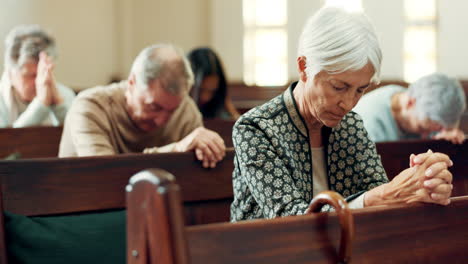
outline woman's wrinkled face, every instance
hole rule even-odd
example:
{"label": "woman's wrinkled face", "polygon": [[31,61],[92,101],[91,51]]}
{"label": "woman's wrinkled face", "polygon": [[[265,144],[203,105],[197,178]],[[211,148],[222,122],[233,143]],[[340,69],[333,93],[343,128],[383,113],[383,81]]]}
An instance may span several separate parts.
{"label": "woman's wrinkled face", "polygon": [[306,83],[306,97],[305,99],[307,107],[314,118],[322,124],[328,127],[334,127],[339,124],[342,119],[348,112],[352,110],[364,93],[366,89],[370,86],[370,81],[375,72],[372,64],[368,64],[360,70],[354,71],[348,71],[337,74],[330,74],[324,71],[318,73],[313,80],[308,79]]}
{"label": "woman's wrinkled face", "polygon": [[209,102],[215,95],[218,89],[219,81],[219,77],[215,75],[210,75],[206,77],[205,77],[202,82],[200,86],[199,95],[199,104],[202,106]]}
{"label": "woman's wrinkled face", "polygon": [[22,101],[27,102],[31,102],[36,95],[36,84],[35,84],[37,72],[37,63],[33,61],[30,61],[19,67],[18,68],[14,67],[9,70],[11,83],[14,89],[21,99]]}

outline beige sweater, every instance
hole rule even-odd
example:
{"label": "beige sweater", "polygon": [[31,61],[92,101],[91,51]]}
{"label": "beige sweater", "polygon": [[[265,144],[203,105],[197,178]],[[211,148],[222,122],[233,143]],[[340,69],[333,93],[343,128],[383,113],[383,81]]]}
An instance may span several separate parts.
{"label": "beige sweater", "polygon": [[196,105],[189,96],[185,97],[178,108],[165,126],[150,132],[143,132],[133,124],[126,110],[125,92],[128,82],[122,82],[106,86],[95,87],[82,92],[78,95],[67,115],[60,144],[59,157],[107,155],[142,152],[145,148],[154,147],[160,147],[160,152],[173,151],[173,143],[182,139],[196,128],[202,126],[202,117]]}

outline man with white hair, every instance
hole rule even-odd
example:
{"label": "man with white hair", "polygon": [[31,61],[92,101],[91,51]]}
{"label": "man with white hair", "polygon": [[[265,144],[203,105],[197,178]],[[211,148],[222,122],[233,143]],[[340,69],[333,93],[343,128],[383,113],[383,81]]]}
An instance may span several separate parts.
{"label": "man with white hair", "polygon": [[408,89],[397,85],[388,85],[377,89],[365,95],[353,110],[359,114],[363,119],[365,127],[369,134],[372,140],[377,142],[382,141],[391,141],[414,138],[425,138],[431,136],[436,139],[444,139],[456,144],[462,144],[465,138],[464,133],[458,128],[461,116],[466,106],[464,91],[458,81],[440,73],[433,73],[419,79],[410,85]]}
{"label": "man with white hair", "polygon": [[66,113],[70,106],[75,96],[74,92],[69,88],[55,81],[53,73],[54,67],[53,59],[56,53],[54,39],[48,34],[38,25],[22,25],[14,28],[10,31],[5,41],[4,67],[5,67],[0,83],[0,127],[22,127],[42,125],[51,125],[56,126],[62,124],[65,118]]}
{"label": "man with white hair", "polygon": [[170,45],[154,45],[144,49],[134,61],[128,80],[107,86],[92,88],[80,93],[73,104],[66,119],[59,152],[59,157],[106,155],[141,152],[154,153],[195,151],[197,158],[202,161],[204,167],[214,167],[225,155],[225,146],[223,140],[218,134],[203,127],[202,117],[196,105],[188,94],[193,82],[193,74],[186,58],[180,50]]}

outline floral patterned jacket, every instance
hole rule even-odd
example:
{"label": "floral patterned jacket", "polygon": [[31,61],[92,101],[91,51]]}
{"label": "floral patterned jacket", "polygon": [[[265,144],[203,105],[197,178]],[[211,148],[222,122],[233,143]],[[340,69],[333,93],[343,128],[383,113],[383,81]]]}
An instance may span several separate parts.
{"label": "floral patterned jacket", "polygon": [[[233,141],[236,153],[234,161],[233,182],[234,200],[231,206],[231,221],[236,221],[260,218],[272,218],[280,216],[297,215],[304,213],[313,197],[313,186],[311,149],[309,144],[308,131],[303,119],[300,115],[292,93],[295,83],[282,94],[263,105],[255,108],[243,115],[235,124],[233,130]],[[349,201],[369,190],[388,181],[374,143],[369,139],[360,116],[353,112],[349,112],[337,126],[333,128],[324,127],[322,131],[322,139],[327,163],[328,185],[330,189],[339,193]]]}

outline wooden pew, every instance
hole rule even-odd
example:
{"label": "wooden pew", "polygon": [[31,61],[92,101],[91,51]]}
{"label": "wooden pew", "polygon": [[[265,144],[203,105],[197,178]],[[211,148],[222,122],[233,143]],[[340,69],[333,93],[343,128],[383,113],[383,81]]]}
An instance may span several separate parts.
{"label": "wooden pew", "polygon": [[[0,191],[0,264],[17,263],[88,263],[92,261],[99,263],[125,263],[125,254],[114,249],[125,247],[125,235],[122,231],[125,227],[125,212],[121,210],[115,210],[114,204],[120,197],[111,192],[99,195],[92,195],[79,203],[75,201],[81,197],[76,197],[73,193],[59,192],[53,181],[41,186],[35,181],[34,186],[41,188],[42,196],[34,196],[37,192],[17,194],[11,191],[27,191],[31,190],[18,184],[11,190],[2,183]],[[9,198],[16,197],[27,197],[29,194],[29,206],[5,209],[3,205],[5,196]],[[78,186],[76,193],[82,191],[83,195],[101,192],[91,187],[84,189]],[[73,181],[68,181],[72,186],[59,186],[66,190],[73,189]],[[39,208],[32,209],[37,202]],[[105,227],[97,232],[93,231],[101,227]],[[54,199],[48,196],[49,191]],[[58,240],[65,237],[69,239]],[[12,204],[16,206],[16,201]],[[110,239],[113,243],[108,243]],[[110,255],[108,251],[113,251]]]}
{"label": "wooden pew", "polygon": [[233,147],[232,138],[232,129],[236,121],[232,120],[211,119],[207,119],[205,120],[204,121],[204,126],[209,129],[217,132],[223,139],[225,143],[226,147]]}
{"label": "wooden pew", "polygon": [[468,139],[468,111],[465,111],[462,116],[460,122],[460,129],[464,132]]}
{"label": "wooden pew", "polygon": [[[187,252],[182,213],[182,203],[180,197],[179,187],[175,182],[175,177],[162,169],[150,169],[139,173],[131,178],[127,190],[127,257],[128,263],[190,263]],[[319,194],[312,200],[306,214],[320,212],[321,208],[326,204],[335,208],[341,228],[340,235],[339,252],[336,259],[346,263],[349,259],[354,237],[354,226],[352,214],[344,198],[335,192],[327,191]],[[240,263],[258,263],[239,259]],[[209,257],[202,257],[210,263]],[[204,251],[211,250],[208,246]],[[227,227],[234,225],[226,223]],[[226,263],[222,261],[217,263]]]}
{"label": "wooden pew", "polygon": [[[233,149],[227,151],[226,161],[221,162],[215,169],[204,169],[199,162],[195,160],[193,153],[176,153],[141,155],[143,154],[61,159],[55,158],[6,161],[0,161],[0,212],[7,212],[32,217],[49,217],[87,214],[120,210],[125,208],[125,194],[124,190],[129,178],[138,171],[154,166],[159,166],[178,174],[184,189],[185,217],[186,224],[193,224],[229,221],[229,208],[232,201],[232,187],[231,176],[233,168]],[[0,214],[0,264],[6,264],[6,247],[3,214]]]}
{"label": "wooden pew", "polygon": [[[176,175],[180,175],[178,180],[184,191],[184,201],[189,204],[191,209],[186,211],[187,219],[187,224],[195,224],[225,221],[229,220],[229,205],[232,199],[232,178],[234,150],[229,149],[224,160],[215,169],[203,169],[195,159],[193,153],[176,153],[145,155],[138,154],[96,157],[68,158],[60,159],[56,158],[7,161],[0,161],[0,181],[3,193],[3,202],[6,209],[16,213],[28,215],[41,215],[41,212],[47,212],[52,203],[55,209],[49,213],[67,213],[68,207],[72,206],[83,211],[90,210],[89,203],[92,207],[99,206],[90,202],[96,200],[103,194],[121,197],[111,202],[104,202],[102,207],[123,208],[124,198],[120,191],[126,184],[129,177],[137,172],[147,168],[156,167],[162,168]],[[390,179],[402,170],[408,167],[408,158],[411,153],[424,152],[429,145],[434,151],[440,151],[449,153],[456,164],[450,169],[454,175],[454,185],[453,196],[468,195],[468,182],[466,157],[468,157],[466,144],[459,146],[442,141],[434,141],[422,142],[415,141],[402,144],[394,142],[376,144]],[[68,203],[60,204],[64,195],[71,195],[76,198],[72,205]],[[219,209],[224,210],[224,214],[212,214]],[[204,199],[211,200],[210,204],[205,203],[199,204]],[[31,197],[41,197],[32,204]],[[95,193],[98,188],[101,193]],[[198,186],[204,186],[203,190]]]}
{"label": "wooden pew", "polygon": [[466,141],[461,145],[456,145],[446,141],[440,140],[406,140],[408,141],[385,142],[381,142],[376,144],[378,152],[381,156],[382,163],[390,180],[403,170],[409,166],[409,157],[412,153],[416,154],[425,152],[430,149],[435,152],[441,152],[449,155],[454,163],[454,166],[449,169],[454,176],[453,181],[454,188],[452,192],[452,196],[457,196],[468,195],[468,141]]}
{"label": "wooden pew", "polygon": [[[2,199],[5,210],[22,215],[35,216],[54,214],[66,214],[72,212],[82,212],[105,209],[121,209],[125,207],[124,189],[130,177],[141,170],[157,166],[179,176],[178,180],[184,190],[184,201],[187,205],[186,216],[186,224],[193,224],[229,221],[229,207],[233,197],[232,188],[232,178],[234,150],[228,149],[224,160],[213,169],[204,169],[192,153],[142,154],[133,154],[110,156],[71,158],[53,158],[7,161],[0,161],[0,183],[3,194]],[[104,196],[109,198],[100,200]]]}
{"label": "wooden pew", "polygon": [[286,90],[287,86],[275,86],[271,87],[257,86],[250,86],[243,83],[230,83],[228,87],[229,95],[233,103],[236,108],[241,114],[246,112],[251,109],[266,102],[280,94]]}
{"label": "wooden pew", "polygon": [[[129,176],[143,169],[158,166],[178,175],[182,175],[178,179],[184,191],[185,215],[185,220],[188,225],[228,221],[229,217],[229,207],[232,200],[232,188],[231,175],[233,168],[232,162],[234,154],[233,150],[229,150],[225,160],[217,168],[209,170],[201,168],[199,162],[195,161],[192,153],[181,153],[146,155],[122,155],[116,156],[56,159],[58,158],[11,161],[0,161],[0,181],[3,194],[0,200],[4,205],[6,210],[14,213],[32,216],[38,216],[64,214],[124,208],[124,199],[121,191],[127,182]],[[206,187],[201,190],[200,185]]]}
{"label": "wooden pew", "polygon": [[31,158],[52,157],[56,157],[58,154],[60,139],[62,131],[62,127],[29,127],[25,128],[0,128],[0,158],[4,158],[11,154],[16,153],[14,152],[21,154],[20,158]]}
{"label": "wooden pew", "polygon": [[[28,127],[26,128],[4,128],[0,129],[0,159],[14,153],[19,153],[21,159],[38,158],[57,157],[63,127]],[[204,126],[219,133],[224,140],[227,147],[232,147],[232,128],[235,122],[217,119],[204,120]]]}
{"label": "wooden pew", "polygon": [[[334,213],[322,213],[313,215],[287,217],[270,220],[259,220],[234,223],[222,223],[185,227],[181,219],[182,205],[178,197],[178,187],[167,177],[157,172],[159,176],[147,175],[131,181],[127,196],[128,219],[127,224],[127,263],[159,263],[161,259],[165,263],[191,264],[230,263],[336,263],[343,259],[336,251],[340,232],[340,218]],[[349,255],[344,259],[356,263],[466,263],[466,256],[468,225],[468,196],[452,198],[452,203],[447,207],[425,204],[367,208],[352,211],[355,231]]]}
{"label": "wooden pew", "polygon": [[[193,153],[176,153],[145,155],[138,154],[96,157],[68,158],[60,159],[56,158],[7,161],[0,161],[0,182],[2,186],[4,207],[14,213],[29,215],[39,215],[43,212],[48,211],[48,207],[53,203],[55,208],[52,213],[67,213],[68,203],[61,205],[61,196],[70,195],[76,198],[72,207],[79,208],[83,211],[89,210],[88,201],[98,200],[101,194],[112,195],[121,199],[104,203],[103,207],[123,208],[124,198],[120,191],[125,186],[130,175],[147,168],[156,167],[162,168],[176,175],[180,175],[178,180],[184,191],[184,201],[192,206],[187,212],[187,224],[194,224],[227,221],[229,217],[229,204],[232,199],[232,178],[234,150],[229,149],[224,160],[215,169],[203,169],[195,159]],[[466,144],[459,146],[442,141],[434,141],[422,142],[415,141],[402,144],[394,142],[376,144],[390,179],[408,166],[408,158],[411,153],[424,152],[429,145],[434,151],[447,152],[453,159],[455,164],[451,169],[454,176],[454,185],[453,196],[468,195],[468,182],[466,157],[468,157]],[[226,211],[223,215],[210,213],[220,208]],[[211,205],[197,203],[205,199],[212,200]],[[31,197],[41,197],[32,204]],[[94,193],[97,188],[102,193]],[[204,189],[213,190],[208,193]],[[203,185],[205,189],[198,187]]]}

